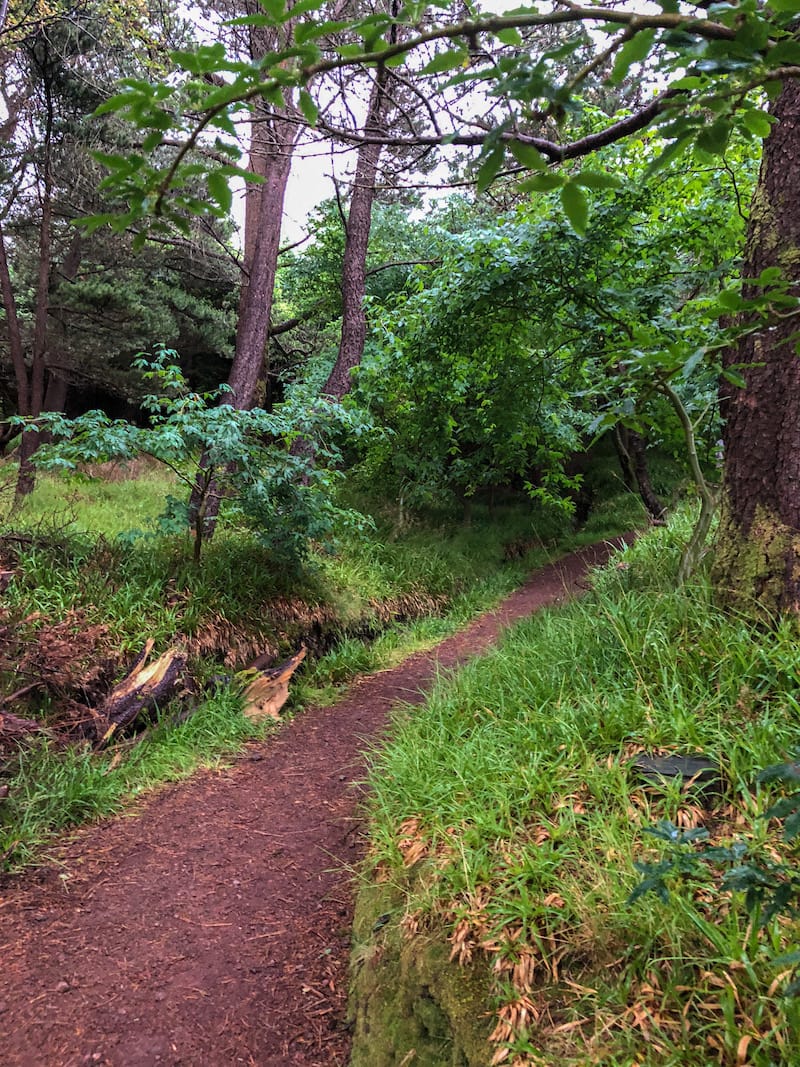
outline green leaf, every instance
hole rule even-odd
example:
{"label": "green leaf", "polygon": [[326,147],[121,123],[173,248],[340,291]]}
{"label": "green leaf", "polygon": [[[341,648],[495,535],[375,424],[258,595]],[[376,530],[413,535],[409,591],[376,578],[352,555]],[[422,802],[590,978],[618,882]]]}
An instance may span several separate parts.
{"label": "green leaf", "polygon": [[520,187],[523,191],[542,192],[549,192],[562,187],[566,183],[566,178],[562,175],[558,173],[550,172],[546,173],[534,175],[520,183]]}
{"label": "green leaf", "polygon": [[218,204],[221,211],[226,214],[230,211],[232,204],[232,192],[225,175],[218,171],[213,171],[208,174],[207,182],[209,193],[212,199]]}
{"label": "green leaf", "polygon": [[163,140],[163,136],[161,130],[154,130],[145,137],[142,143],[142,150],[145,152],[151,152],[161,144]]}
{"label": "green leaf", "polygon": [[324,4],[324,0],[297,0],[299,1],[291,6],[290,13],[293,18],[306,14],[320,10]]}
{"label": "green leaf", "polygon": [[226,58],[224,45],[218,42],[212,45],[198,46],[194,51],[173,51],[170,55],[172,62],[187,72],[194,74],[203,74],[216,71]]}
{"label": "green leaf", "polygon": [[737,290],[725,290],[718,295],[717,300],[718,305],[726,311],[738,312],[742,309],[745,303]]}
{"label": "green leaf", "polygon": [[336,34],[342,30],[350,27],[350,23],[345,21],[335,21],[331,20],[320,23],[313,20],[308,20],[297,25],[294,34],[295,40],[297,44],[302,44],[306,41]]}
{"label": "green leaf", "polygon": [[728,369],[723,369],[721,372],[721,377],[736,387],[742,389],[746,388],[746,380],[738,373]]}
{"label": "green leaf", "polygon": [[105,153],[98,151],[93,151],[92,156],[95,160],[108,169],[114,171],[119,171],[130,172],[133,168],[131,160],[127,157],[119,154]]}
{"label": "green leaf", "polygon": [[451,49],[439,53],[419,72],[423,75],[440,73],[463,67],[469,60],[469,53],[463,49]]}
{"label": "green leaf", "polygon": [[118,216],[110,213],[102,213],[75,220],[75,225],[83,229],[89,234],[91,234],[104,225],[111,225],[117,221]]}
{"label": "green leaf", "polygon": [[767,114],[758,109],[752,109],[743,113],[741,117],[744,125],[747,129],[757,137],[764,138],[768,136],[771,130],[771,121]]}
{"label": "green leaf", "polygon": [[795,39],[784,39],[776,44],[769,52],[767,58],[768,62],[773,65],[792,64],[800,64],[800,42]]}
{"label": "green leaf", "polygon": [[485,156],[478,171],[476,186],[478,194],[485,192],[491,184],[501,167],[504,154],[502,145],[495,145]]}
{"label": "green leaf", "polygon": [[290,17],[290,13],[286,11],[285,0],[259,0],[260,5],[263,9],[264,13],[248,15],[228,20],[227,25],[273,26],[282,24]]}
{"label": "green leaf", "polygon": [[769,0],[769,7],[774,11],[780,13],[796,14],[800,12],[800,0]]}
{"label": "green leaf", "polygon": [[122,110],[131,104],[132,101],[141,99],[141,93],[124,92],[115,95],[106,100],[97,107],[93,114],[99,116],[109,113]]}
{"label": "green leaf", "polygon": [[301,88],[299,95],[299,105],[306,120],[311,127],[315,126],[317,121],[319,111],[318,107],[308,91]]}
{"label": "green leaf", "polygon": [[695,90],[702,88],[706,83],[706,79],[695,75],[688,75],[677,80],[677,81],[670,83],[670,89]]}
{"label": "green leaf", "polygon": [[643,176],[646,181],[648,179],[667,166],[671,161],[682,153],[688,146],[691,140],[691,135],[685,134],[670,142],[664,149],[647,167]]}
{"label": "green leaf", "polygon": [[577,184],[587,188],[600,190],[607,189],[616,189],[620,187],[622,183],[620,179],[615,175],[604,172],[583,170],[573,177],[572,181]]}
{"label": "green leaf", "polygon": [[617,54],[611,74],[608,80],[610,85],[617,86],[623,81],[633,63],[645,61],[655,41],[656,35],[656,29],[645,29],[638,32],[624,44]]}
{"label": "green leaf", "polygon": [[540,152],[532,145],[516,140],[512,140],[509,144],[510,151],[514,158],[523,166],[530,170],[543,171],[547,170],[547,162]]}
{"label": "green leaf", "polygon": [[768,98],[772,101],[776,100],[782,91],[783,86],[783,82],[777,79],[773,79],[763,83],[762,87]]}
{"label": "green leaf", "polygon": [[498,41],[502,44],[515,47],[523,43],[521,35],[514,27],[498,31],[496,35]]}
{"label": "green leaf", "polygon": [[582,189],[573,182],[569,182],[563,186],[560,192],[561,201],[565,214],[576,233],[581,236],[585,235],[589,214],[588,202],[585,194]]}
{"label": "green leaf", "polygon": [[725,151],[730,137],[731,127],[729,120],[719,118],[710,125],[703,128],[698,135],[696,142],[697,148],[712,155],[722,155]]}
{"label": "green leaf", "polygon": [[782,269],[776,266],[764,268],[757,279],[757,284],[763,287],[775,285],[783,280],[784,276]]}

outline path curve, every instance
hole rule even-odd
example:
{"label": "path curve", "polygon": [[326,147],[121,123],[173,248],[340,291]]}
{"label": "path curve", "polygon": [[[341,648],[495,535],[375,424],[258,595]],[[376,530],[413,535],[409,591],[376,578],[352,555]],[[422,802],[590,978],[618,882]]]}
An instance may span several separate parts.
{"label": "path curve", "polygon": [[264,1067],[345,1067],[350,1039],[344,1024],[352,901],[350,873],[361,855],[357,784],[363,773],[362,749],[379,735],[391,707],[399,701],[420,703],[439,669],[450,668],[489,648],[501,628],[574,591],[587,568],[604,562],[620,540],[587,547],[537,572],[495,611],[482,616],[428,653],[417,653],[392,670],[364,678],[336,705],[308,710],[267,742],[250,745],[230,770],[199,773],[190,780],[164,789],[139,805],[134,813],[86,828],[69,839],[49,865],[6,880],[0,886],[0,1064],[4,1067],[71,1067],[88,1063],[121,1067],[217,1067],[240,1063]]}

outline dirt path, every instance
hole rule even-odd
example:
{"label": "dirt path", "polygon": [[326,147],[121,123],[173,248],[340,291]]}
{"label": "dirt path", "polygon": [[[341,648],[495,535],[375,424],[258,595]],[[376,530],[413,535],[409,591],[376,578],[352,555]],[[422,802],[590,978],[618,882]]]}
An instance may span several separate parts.
{"label": "dirt path", "polygon": [[344,1024],[352,901],[350,870],[360,857],[358,782],[363,773],[362,748],[379,734],[391,706],[400,701],[420,702],[438,668],[454,666],[492,645],[501,627],[565,596],[590,566],[606,560],[609,544],[581,550],[541,570],[499,607],[428,653],[413,656],[395,669],[365,679],[335,706],[309,710],[273,739],[251,747],[230,771],[199,774],[148,799],[134,814],[89,827],[67,842],[49,865],[0,884],[0,1064],[63,1067],[78,1065],[219,1067],[239,1063],[268,1067],[345,1067],[350,1039]]}

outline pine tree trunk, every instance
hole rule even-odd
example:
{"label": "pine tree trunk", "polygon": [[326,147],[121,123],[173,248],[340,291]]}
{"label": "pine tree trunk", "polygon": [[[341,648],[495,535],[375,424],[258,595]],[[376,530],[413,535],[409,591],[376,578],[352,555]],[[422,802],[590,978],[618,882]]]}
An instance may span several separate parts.
{"label": "pine tree trunk", "polygon": [[[34,316],[34,325],[28,396],[29,414],[35,418],[42,413],[45,400],[48,320],[51,272],[53,195],[52,144],[54,121],[54,108],[50,83],[45,79],[43,88],[45,99],[45,129],[41,173],[40,199],[41,203],[41,216],[39,236],[38,271]],[[15,494],[18,501],[33,490],[35,483],[35,469],[31,460],[41,441],[39,432],[31,430],[23,433],[19,451],[19,468]]]}
{"label": "pine tree trunk", "polygon": [[[250,168],[263,179],[262,183],[248,185],[246,195],[244,258],[234,359],[228,380],[231,391],[223,400],[239,409],[248,409],[256,405],[263,372],[277,270],[284,202],[299,125],[262,107],[256,109],[251,133]],[[213,538],[221,497],[217,478],[207,479],[209,457],[204,454],[189,504],[189,522],[196,532],[195,557],[199,558],[202,540]],[[293,109],[288,97],[286,103],[287,113]],[[269,42],[261,41],[262,55]]]}
{"label": "pine tree trunk", "polygon": [[[324,394],[340,399],[350,391],[352,370],[361,363],[366,337],[366,315],[364,304],[366,281],[366,264],[378,165],[382,148],[380,144],[364,142],[359,146],[354,183],[349,209],[342,272],[342,325],[340,343],[337,359],[323,390]],[[380,133],[385,126],[387,70],[380,67],[373,83],[364,130],[367,135]]]}
{"label": "pine tree trunk", "polygon": [[[796,351],[797,316],[790,316],[744,338],[726,357],[726,365],[756,364],[743,370],[747,385],[741,390],[724,381],[721,387],[721,408],[725,421],[723,436],[725,455],[721,519],[713,578],[719,599],[727,605],[774,620],[780,613],[800,613],[800,359]],[[752,204],[743,276],[754,281],[767,267],[778,267],[791,278],[796,278],[800,254],[800,82],[787,80],[772,110],[777,121],[765,143],[760,176]],[[753,297],[759,289],[752,281],[745,285],[744,297]],[[800,296],[800,285],[793,292]]]}
{"label": "pine tree trunk", "polygon": [[618,425],[615,429],[614,440],[625,485],[631,492],[637,491],[652,521],[663,524],[666,508],[653,489],[648,467],[645,441],[640,433]]}

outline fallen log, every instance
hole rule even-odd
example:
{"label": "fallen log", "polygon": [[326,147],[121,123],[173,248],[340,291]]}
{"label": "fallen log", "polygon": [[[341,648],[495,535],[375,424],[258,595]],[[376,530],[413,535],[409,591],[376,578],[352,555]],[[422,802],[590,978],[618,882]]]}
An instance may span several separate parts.
{"label": "fallen log", "polygon": [[242,693],[243,705],[243,714],[250,719],[257,721],[266,717],[278,720],[280,710],[288,699],[289,691],[288,687],[290,679],[306,656],[307,651],[304,644],[295,655],[283,663],[273,668],[257,672],[254,676],[250,670],[243,672],[239,677],[241,681],[246,683]]}
{"label": "fallen log", "polygon": [[142,714],[164,704],[173,696],[181,681],[186,662],[186,655],[177,649],[171,649],[149,664],[145,663],[153,645],[149,639],[144,650],[125,679],[115,687],[97,711],[95,721],[99,747],[106,745],[118,731],[131,723]]}

